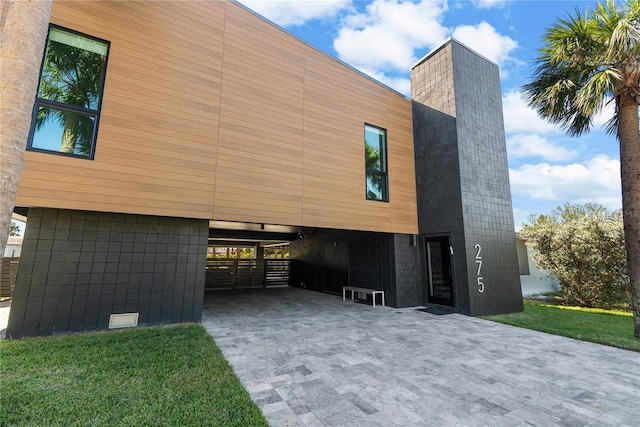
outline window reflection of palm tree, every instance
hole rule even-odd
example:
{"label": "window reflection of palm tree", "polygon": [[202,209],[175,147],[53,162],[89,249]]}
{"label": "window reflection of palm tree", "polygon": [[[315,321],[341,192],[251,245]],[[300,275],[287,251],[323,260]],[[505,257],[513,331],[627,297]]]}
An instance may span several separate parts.
{"label": "window reflection of palm tree", "polygon": [[[39,98],[58,102],[64,104],[93,110],[97,110],[102,86],[102,74],[106,60],[106,56],[66,44],[50,40],[47,49],[38,94]],[[39,130],[47,121],[52,120],[57,122],[62,126],[63,130],[60,152],[89,155],[90,151],[95,118],[91,116],[77,112],[61,109],[41,106],[38,110],[36,118],[36,129]]]}
{"label": "window reflection of palm tree", "polygon": [[381,160],[380,151],[365,141],[365,159],[367,175],[367,180],[369,184],[367,187],[367,199],[381,200],[384,187],[384,178],[381,174],[369,173],[369,171],[381,171]]}

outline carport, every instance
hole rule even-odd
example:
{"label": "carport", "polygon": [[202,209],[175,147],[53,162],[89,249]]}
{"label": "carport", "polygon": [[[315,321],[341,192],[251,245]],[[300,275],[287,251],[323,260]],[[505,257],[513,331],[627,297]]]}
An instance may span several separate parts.
{"label": "carport", "polygon": [[290,275],[289,243],[296,239],[301,231],[296,227],[222,221],[210,221],[210,225],[207,252],[205,284],[205,291],[229,289],[265,288],[269,287],[288,286]]}

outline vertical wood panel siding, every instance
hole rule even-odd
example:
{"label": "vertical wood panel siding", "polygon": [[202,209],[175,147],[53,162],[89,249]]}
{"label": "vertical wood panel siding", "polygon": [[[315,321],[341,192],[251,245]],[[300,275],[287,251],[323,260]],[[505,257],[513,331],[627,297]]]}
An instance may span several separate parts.
{"label": "vertical wood panel siding", "polygon": [[[95,158],[91,161],[28,151],[18,201],[20,205],[178,216],[224,220],[407,233],[417,233],[417,226],[411,102],[312,48],[231,2],[53,2],[52,23],[111,41],[106,84]],[[387,129],[388,149],[389,203],[367,201],[365,195],[364,132],[365,122]]]}

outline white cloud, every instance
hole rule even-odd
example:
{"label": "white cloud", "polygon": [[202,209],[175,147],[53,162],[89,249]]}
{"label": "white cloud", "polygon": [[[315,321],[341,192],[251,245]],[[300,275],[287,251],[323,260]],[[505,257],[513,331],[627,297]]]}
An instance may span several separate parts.
{"label": "white cloud", "polygon": [[533,164],[525,164],[516,169],[509,169],[512,192],[517,195],[540,201],[545,201],[579,203],[593,202],[602,204],[611,209],[619,209],[621,204],[620,175],[620,165],[618,160],[612,159],[605,155],[599,155],[583,163],[577,163],[566,165],[551,165],[547,163]]}
{"label": "white cloud", "polygon": [[418,2],[401,2],[397,0],[376,0],[366,7],[366,11],[348,16],[334,41],[333,46],[340,59],[360,69],[395,71],[406,73],[418,58],[413,54],[416,49],[433,48],[445,40],[450,32],[441,23],[442,16],[447,9],[446,0],[425,0]]}
{"label": "white cloud", "polygon": [[453,32],[452,37],[496,63],[502,68],[507,61],[516,62],[516,60],[510,56],[511,52],[518,47],[518,43],[509,37],[499,34],[493,26],[483,20],[481,23],[474,25],[462,25],[455,28]]}
{"label": "white cloud", "polygon": [[409,96],[411,89],[410,77],[400,76],[391,76],[387,75],[383,72],[379,71],[369,70],[365,68],[361,68],[360,71],[378,81],[397,91],[402,94]]}
{"label": "white cloud", "polygon": [[526,105],[521,96],[521,92],[517,91],[511,91],[502,96],[504,117],[506,134],[515,133],[563,133],[561,129],[557,126],[549,123],[543,119],[539,117],[537,113]]}
{"label": "white cloud", "polygon": [[[555,125],[548,122],[539,116],[532,108],[528,107],[523,99],[521,91],[513,90],[504,94],[502,99],[504,113],[505,129],[507,134],[514,133],[541,133],[546,134],[553,133],[564,134],[564,132],[559,125]],[[592,131],[602,130],[607,122],[615,113],[615,105],[613,102],[605,105],[600,113],[593,118],[593,124]]]}
{"label": "white cloud", "polygon": [[507,139],[507,149],[509,158],[520,158],[539,157],[547,161],[566,161],[575,158],[578,153],[561,146],[553,144],[546,139],[535,134],[516,134]]}
{"label": "white cloud", "polygon": [[[448,7],[447,0],[424,0],[414,1],[392,0],[374,0],[361,12],[355,11],[350,0],[240,0],[247,6],[282,26],[301,25],[310,20],[336,17],[340,11],[348,11],[333,41],[333,47],[340,59],[404,94],[410,94],[408,71],[423,53],[436,47],[452,35],[460,41],[500,65],[508,61],[516,61],[509,55],[519,45],[509,37],[501,35],[492,26],[485,22],[457,27],[453,31],[441,24]],[[487,0],[478,2],[477,7],[488,7]],[[493,0],[493,6],[499,5]]]}
{"label": "white cloud", "polygon": [[256,12],[281,26],[298,25],[302,25],[308,21],[315,19],[324,19],[334,17],[337,12],[351,5],[351,0],[240,0],[240,2]]}
{"label": "white cloud", "polygon": [[509,1],[511,0],[472,0],[472,4],[476,7],[480,9],[484,9],[499,8],[504,6],[511,2]]}

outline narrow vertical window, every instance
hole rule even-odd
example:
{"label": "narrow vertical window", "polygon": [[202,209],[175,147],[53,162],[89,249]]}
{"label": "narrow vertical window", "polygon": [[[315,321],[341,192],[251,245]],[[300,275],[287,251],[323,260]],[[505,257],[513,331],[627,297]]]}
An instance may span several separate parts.
{"label": "narrow vertical window", "polygon": [[371,125],[365,124],[365,150],[366,184],[366,198],[369,200],[388,201],[387,151],[386,130]]}
{"label": "narrow vertical window", "polygon": [[93,158],[103,90],[109,43],[60,28],[52,26],[49,31],[34,108],[28,148],[35,151],[54,152],[84,158]]}

